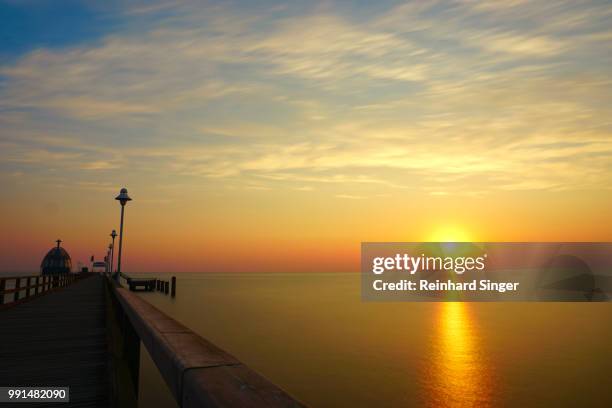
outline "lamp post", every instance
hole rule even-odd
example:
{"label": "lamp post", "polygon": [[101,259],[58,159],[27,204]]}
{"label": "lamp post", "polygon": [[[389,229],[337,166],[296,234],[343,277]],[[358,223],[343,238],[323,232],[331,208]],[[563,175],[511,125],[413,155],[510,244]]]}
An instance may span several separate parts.
{"label": "lamp post", "polygon": [[106,258],[106,267],[107,271],[105,272],[111,272],[111,254],[113,246],[112,244],[109,244]]}
{"label": "lamp post", "polygon": [[125,206],[127,202],[133,200],[128,196],[128,192],[126,188],[122,188],[119,195],[115,199],[119,201],[121,205],[120,231],[119,234],[119,247],[118,258],[117,271],[115,277],[115,279],[118,283],[119,281],[121,270],[122,248],[123,229],[124,215]]}
{"label": "lamp post", "polygon": [[110,235],[112,239],[112,243],[110,245],[111,252],[110,265],[110,271],[111,275],[113,273],[114,253],[115,239],[117,235],[116,231],[113,229]]}

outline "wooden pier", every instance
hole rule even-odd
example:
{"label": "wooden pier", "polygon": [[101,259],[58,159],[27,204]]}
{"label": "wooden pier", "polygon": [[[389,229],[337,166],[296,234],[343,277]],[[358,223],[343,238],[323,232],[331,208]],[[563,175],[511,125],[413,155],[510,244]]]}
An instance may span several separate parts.
{"label": "wooden pier", "polygon": [[[303,407],[301,403],[235,358],[168,316],[106,275],[94,274],[81,274],[62,279],[65,285],[27,299],[18,298],[12,307],[0,307],[0,376],[3,386],[41,386],[70,387],[70,402],[60,405],[78,407],[137,407],[141,345],[145,345],[179,407]],[[168,294],[169,281],[158,287]],[[42,406],[39,404],[19,403],[19,407]],[[13,293],[10,288],[2,293]]]}
{"label": "wooden pier", "polygon": [[[52,292],[25,302],[23,296],[17,301],[21,303],[0,311],[0,377],[3,386],[70,386],[70,403],[61,405],[80,407],[107,407],[111,405],[111,394],[105,308],[105,285],[103,277],[98,274],[81,279],[71,278],[72,284]],[[19,403],[19,407],[42,406],[41,404]]]}
{"label": "wooden pier", "polygon": [[176,294],[176,277],[172,276],[171,281],[166,281],[155,278],[134,278],[129,275],[124,273],[120,273],[120,277],[124,279],[128,286],[130,291],[154,291],[156,290],[162,292],[166,295],[170,293],[173,298]]}
{"label": "wooden pier", "polygon": [[157,278],[135,278],[128,275],[124,273],[120,273],[120,277],[124,279],[128,286],[131,291],[136,291],[140,290],[145,291],[154,291],[156,287]]}

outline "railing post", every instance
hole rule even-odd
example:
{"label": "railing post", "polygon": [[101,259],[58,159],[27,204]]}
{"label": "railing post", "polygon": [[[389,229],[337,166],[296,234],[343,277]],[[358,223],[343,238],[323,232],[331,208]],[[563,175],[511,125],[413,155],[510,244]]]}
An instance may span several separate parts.
{"label": "railing post", "polygon": [[174,275],[171,279],[171,297],[175,297],[176,291],[176,278]]}
{"label": "railing post", "polygon": [[165,281],[164,286],[164,293],[167,295],[169,292],[169,282],[167,281]]}
{"label": "railing post", "polygon": [[20,283],[21,279],[20,278],[16,278],[15,288],[14,297],[14,301],[15,301],[19,300],[20,294]]}
{"label": "railing post", "polygon": [[26,291],[25,296],[27,299],[30,295],[30,285],[31,279],[32,278],[28,277],[26,279]]}
{"label": "railing post", "polygon": [[6,286],[6,282],[5,279],[0,279],[0,305],[3,304],[4,304],[4,291]]}
{"label": "railing post", "polygon": [[37,295],[38,295],[39,291],[39,276],[36,276],[35,281],[35,290],[34,294]]}

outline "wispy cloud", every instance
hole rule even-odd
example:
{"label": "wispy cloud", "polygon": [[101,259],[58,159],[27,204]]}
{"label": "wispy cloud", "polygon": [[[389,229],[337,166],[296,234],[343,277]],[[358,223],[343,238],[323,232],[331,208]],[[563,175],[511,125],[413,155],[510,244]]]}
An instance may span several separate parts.
{"label": "wispy cloud", "polygon": [[556,2],[550,4],[515,2],[416,2],[388,8],[369,17],[344,14],[332,6],[314,6],[298,13],[291,6],[249,13],[228,7],[168,2],[130,5],[123,13],[139,19],[139,29],[119,31],[95,43],[63,49],[39,49],[0,67],[1,158],[25,173],[47,167],[91,170],[75,177],[87,178],[95,173],[120,171],[127,166],[145,178],[151,173],[206,180],[230,179],[249,190],[289,189],[320,193],[319,186],[331,183],[348,188],[344,198],[366,197],[363,189],[421,191],[436,195],[470,191],[595,188],[611,184],[611,103],[610,50],[609,5]]}

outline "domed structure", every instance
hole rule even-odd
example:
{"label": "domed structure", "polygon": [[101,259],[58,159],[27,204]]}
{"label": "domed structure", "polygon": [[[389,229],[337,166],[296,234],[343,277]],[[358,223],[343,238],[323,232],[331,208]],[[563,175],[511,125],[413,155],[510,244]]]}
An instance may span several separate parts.
{"label": "domed structure", "polygon": [[57,274],[70,273],[72,268],[72,264],[70,256],[64,248],[60,247],[61,240],[57,239],[57,246],[49,250],[41,263],[41,275],[52,275]]}

